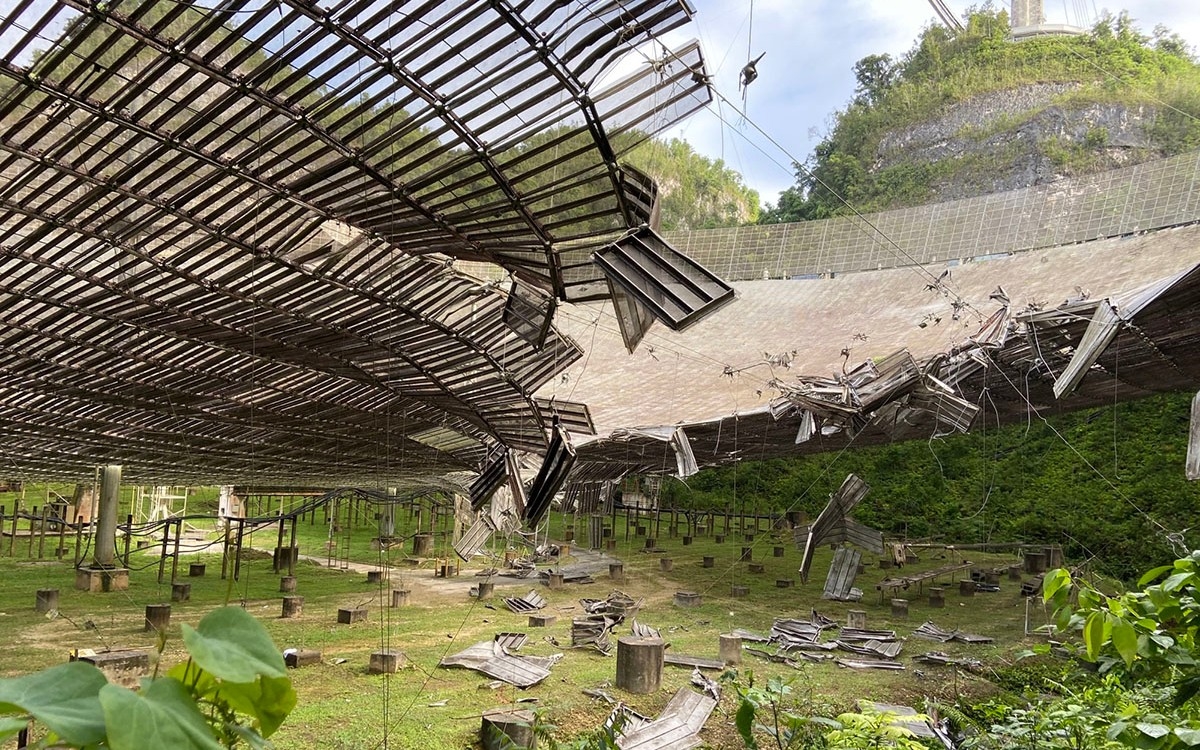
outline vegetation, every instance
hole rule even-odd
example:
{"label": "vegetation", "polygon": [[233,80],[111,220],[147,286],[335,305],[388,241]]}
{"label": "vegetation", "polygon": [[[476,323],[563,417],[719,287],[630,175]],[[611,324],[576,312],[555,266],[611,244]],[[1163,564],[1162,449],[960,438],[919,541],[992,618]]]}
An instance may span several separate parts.
{"label": "vegetation", "polygon": [[1061,543],[1069,558],[1089,561],[1097,570],[1129,580],[1172,553],[1163,528],[1175,531],[1193,526],[1200,488],[1183,477],[1190,403],[1188,394],[1174,394],[1057,416],[1044,423],[1031,413],[1029,423],[997,428],[982,424],[971,434],[944,439],[898,443],[798,458],[740,462],[734,466],[704,470],[684,483],[675,479],[664,483],[666,503],[699,510],[716,508],[777,513],[787,509],[804,510],[813,518],[848,473],[859,473],[872,487],[872,493],[855,512],[859,521],[901,537],[955,543],[1020,541]]}
{"label": "vegetation", "polygon": [[[1074,84],[1055,99],[1055,105],[1076,110],[1096,101],[1146,107],[1153,115],[1148,130],[1152,147],[1130,155],[1133,160],[1172,155],[1200,145],[1200,71],[1185,41],[1160,25],[1151,35],[1142,34],[1127,15],[1104,17],[1089,34],[1073,37],[1043,37],[1011,42],[1007,13],[987,6],[969,13],[964,31],[956,32],[936,24],[926,29],[908,52],[897,61],[888,55],[870,55],[854,65],[858,85],[852,101],[836,115],[833,126],[804,165],[797,165],[797,183],[764,209],[759,220],[765,223],[823,218],[858,210],[867,212],[927,203],[937,182],[1012,161],[1004,153],[983,156],[975,152],[936,160],[885,158],[880,146],[886,136],[937,117],[949,107],[984,93],[1047,83]],[[1107,147],[1107,135],[1101,128],[1077,141],[1066,138],[1047,138],[1035,145],[1066,173],[1081,173],[1112,166],[1098,156]],[[1009,132],[1041,111],[1037,107],[1001,124]],[[982,139],[988,132],[969,134]]]}
{"label": "vegetation", "polygon": [[662,227],[665,231],[699,229],[741,225],[756,222],[759,217],[759,197],[756,191],[746,187],[740,174],[729,168],[720,160],[713,160],[696,153],[688,143],[675,137],[665,141],[650,140],[629,153],[627,162],[653,177],[658,185],[661,203]]}

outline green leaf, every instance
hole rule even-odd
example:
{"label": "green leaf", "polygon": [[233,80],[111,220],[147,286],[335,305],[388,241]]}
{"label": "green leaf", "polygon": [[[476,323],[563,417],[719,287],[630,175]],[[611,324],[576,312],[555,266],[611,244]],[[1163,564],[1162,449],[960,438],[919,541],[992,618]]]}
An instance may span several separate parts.
{"label": "green leaf", "polygon": [[1143,574],[1138,581],[1138,587],[1143,588],[1150,583],[1166,573],[1174,570],[1174,565],[1164,565],[1152,569]]}
{"label": "green leaf", "polygon": [[264,677],[252,683],[223,683],[216,691],[217,698],[223,698],[235,711],[252,716],[257,720],[263,737],[270,737],[278,728],[296,705],[297,698],[289,677],[270,678]]}
{"label": "green leaf", "polygon": [[1138,722],[1136,727],[1141,733],[1151,738],[1156,739],[1166,736],[1170,732],[1170,728],[1165,725],[1156,723]]}
{"label": "green leaf", "polygon": [[1189,581],[1189,579],[1193,579],[1195,574],[1191,572],[1182,572],[1171,575],[1163,582],[1162,587],[1166,592],[1174,592],[1184,587]]}
{"label": "green leaf", "polygon": [[143,684],[142,690],[138,693],[113,685],[106,685],[100,692],[100,700],[109,728],[109,747],[113,750],[142,750],[146,748],[170,748],[174,750],[222,750],[203,716],[183,685],[172,678],[161,678]]}
{"label": "green leaf", "polygon": [[1071,578],[1067,570],[1060,568],[1051,571],[1044,576],[1043,583],[1043,597],[1045,602],[1049,602],[1063,587],[1069,587],[1071,584]]}
{"label": "green leaf", "polygon": [[1195,746],[1200,745],[1200,730],[1186,727],[1176,727],[1173,731],[1177,738],[1186,745],[1191,746]]}
{"label": "green leaf", "polygon": [[749,750],[758,750],[758,743],[754,737],[753,730],[755,711],[755,707],[753,703],[743,700],[739,706],[735,718],[735,724],[738,732],[745,746]]}
{"label": "green leaf", "polygon": [[1113,645],[1125,663],[1126,667],[1130,667],[1137,655],[1138,647],[1138,637],[1135,629],[1130,623],[1122,619],[1115,619],[1112,624],[1112,641]]}
{"label": "green leaf", "polygon": [[0,679],[0,714],[29,714],[67,742],[74,745],[90,745],[102,742],[105,737],[105,719],[98,696],[107,681],[102,672],[93,665],[83,662],[69,662],[32,674],[10,679]]}
{"label": "green leaf", "polygon": [[1084,625],[1083,634],[1088,661],[1096,661],[1104,641],[1105,614],[1096,610],[1088,616]]}
{"label": "green leaf", "polygon": [[185,624],[182,628],[183,638],[191,656],[196,664],[219,679],[236,683],[251,683],[259,676],[284,677],[286,673],[283,658],[263,626],[248,613],[237,607],[225,607],[211,612],[203,618],[195,629]]}
{"label": "green leaf", "polygon": [[3,743],[10,739],[14,738],[17,734],[28,726],[28,719],[22,718],[0,717],[0,743]]}

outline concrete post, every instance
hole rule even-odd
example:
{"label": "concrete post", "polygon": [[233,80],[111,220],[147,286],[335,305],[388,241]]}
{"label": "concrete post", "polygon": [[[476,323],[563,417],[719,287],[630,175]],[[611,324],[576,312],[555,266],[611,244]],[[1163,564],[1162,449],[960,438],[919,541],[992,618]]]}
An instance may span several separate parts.
{"label": "concrete post", "polygon": [[94,542],[94,565],[99,568],[109,568],[116,567],[116,530],[118,522],[118,516],[122,467],[118,465],[105,465],[102,473],[96,531]]}

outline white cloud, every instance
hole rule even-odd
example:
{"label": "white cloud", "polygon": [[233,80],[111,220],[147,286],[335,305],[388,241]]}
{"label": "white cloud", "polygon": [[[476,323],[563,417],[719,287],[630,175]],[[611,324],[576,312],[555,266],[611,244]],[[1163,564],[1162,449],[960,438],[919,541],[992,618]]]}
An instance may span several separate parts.
{"label": "white cloud", "polygon": [[[737,76],[747,57],[748,35],[752,54],[766,53],[759,65],[760,78],[749,88],[746,105],[748,118],[782,146],[777,148],[736,114],[721,106],[726,122],[719,120],[715,104],[711,112],[700,112],[669,134],[685,137],[699,151],[711,157],[723,157],[728,164],[743,173],[749,186],[757,188],[765,201],[774,201],[779,191],[793,184],[789,156],[804,160],[818,140],[810,132],[824,133],[832,114],[853,96],[853,63],[872,53],[903,54],[935,16],[930,5],[922,0],[755,0],[752,25],[749,0],[692,0],[698,12],[693,26],[672,39],[677,42],[688,36],[700,36],[710,71],[715,73],[717,89],[741,107]],[[1200,14],[1194,13],[1194,0],[1127,0],[1123,5],[1146,33],[1162,22],[1194,45],[1200,45]],[[1049,22],[1079,24],[1081,20],[1066,13],[1076,3],[1045,3]],[[952,0],[947,5],[960,14],[970,3]]]}

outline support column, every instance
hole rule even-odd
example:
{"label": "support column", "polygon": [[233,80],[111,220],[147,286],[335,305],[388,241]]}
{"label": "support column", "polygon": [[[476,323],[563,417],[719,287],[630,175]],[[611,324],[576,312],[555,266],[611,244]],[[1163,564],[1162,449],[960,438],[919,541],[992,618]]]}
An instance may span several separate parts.
{"label": "support column", "polygon": [[121,473],[123,468],[119,465],[107,465],[102,469],[98,516],[94,544],[94,553],[93,566],[100,568],[110,568],[115,566],[116,552],[116,531],[118,519]]}

